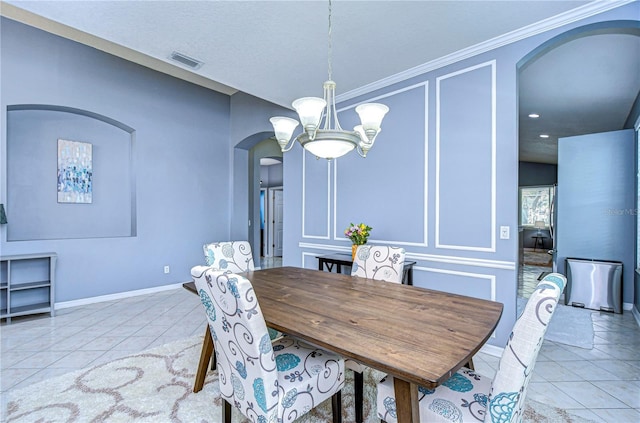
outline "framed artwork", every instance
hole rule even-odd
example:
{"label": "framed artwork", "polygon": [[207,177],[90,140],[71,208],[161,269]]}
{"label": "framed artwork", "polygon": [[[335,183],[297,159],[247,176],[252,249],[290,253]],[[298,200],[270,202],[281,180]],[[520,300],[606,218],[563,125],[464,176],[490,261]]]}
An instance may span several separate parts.
{"label": "framed artwork", "polygon": [[92,144],[84,142],[80,142],[58,139],[58,162],[57,185],[57,193],[58,203],[92,203]]}

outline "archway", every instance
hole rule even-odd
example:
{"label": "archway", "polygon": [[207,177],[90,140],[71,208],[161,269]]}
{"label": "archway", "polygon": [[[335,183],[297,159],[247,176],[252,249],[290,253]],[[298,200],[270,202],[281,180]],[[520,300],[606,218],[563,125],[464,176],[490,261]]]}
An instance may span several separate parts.
{"label": "archway", "polygon": [[[519,186],[533,186],[537,183],[526,183],[534,173],[538,177],[545,172],[544,166],[557,168],[557,139],[595,133],[602,133],[631,128],[638,117],[640,106],[640,84],[637,79],[637,71],[640,58],[640,21],[621,20],[596,23],[575,28],[554,37],[534,49],[517,63],[519,134],[518,144],[520,163]],[[520,251],[530,237],[521,231]],[[554,270],[562,270],[563,264],[554,256]],[[539,114],[541,118],[529,117],[531,113]],[[519,275],[522,276],[522,262],[519,267]],[[635,292],[637,297],[639,288],[636,283]],[[555,243],[549,247],[555,252]],[[555,224],[553,229],[562,230]],[[539,138],[544,134],[549,138]],[[629,301],[627,294],[624,301]]]}
{"label": "archway", "polygon": [[278,157],[281,161],[283,156],[278,145],[272,138],[274,132],[260,132],[245,138],[234,147],[233,198],[231,238],[247,239],[251,245],[254,256],[255,266],[260,266],[261,239],[260,224],[260,159]]}

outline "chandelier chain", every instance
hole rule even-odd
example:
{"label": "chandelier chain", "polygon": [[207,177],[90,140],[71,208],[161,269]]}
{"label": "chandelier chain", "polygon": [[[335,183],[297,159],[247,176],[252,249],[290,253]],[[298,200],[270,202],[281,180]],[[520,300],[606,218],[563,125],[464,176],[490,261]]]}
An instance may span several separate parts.
{"label": "chandelier chain", "polygon": [[328,17],[328,80],[332,80],[332,4],[331,0],[329,0],[328,5],[329,12]]}

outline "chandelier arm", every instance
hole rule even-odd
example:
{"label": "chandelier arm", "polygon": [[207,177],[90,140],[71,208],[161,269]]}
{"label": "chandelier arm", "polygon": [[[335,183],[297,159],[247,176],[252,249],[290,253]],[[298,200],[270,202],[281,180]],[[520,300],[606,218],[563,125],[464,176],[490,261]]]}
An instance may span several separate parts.
{"label": "chandelier arm", "polygon": [[[287,152],[291,150],[295,144],[298,137],[292,137],[285,145],[285,147],[281,147],[281,152]],[[288,145],[290,146],[286,147],[288,143]]]}

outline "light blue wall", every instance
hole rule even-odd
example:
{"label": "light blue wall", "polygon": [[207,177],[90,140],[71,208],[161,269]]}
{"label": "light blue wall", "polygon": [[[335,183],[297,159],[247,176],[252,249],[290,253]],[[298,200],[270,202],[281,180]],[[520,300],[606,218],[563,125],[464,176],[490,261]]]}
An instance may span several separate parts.
{"label": "light blue wall", "polygon": [[[482,55],[468,62],[453,65],[408,82],[370,95],[390,107],[380,134],[367,158],[363,159],[352,153],[332,162],[319,160],[297,148],[285,156],[285,227],[284,264],[317,268],[316,255],[336,251],[348,252],[351,246],[342,233],[347,224],[363,222],[373,227],[369,243],[401,246],[406,249],[408,258],[417,261],[414,273],[414,285],[495,300],[505,304],[504,317],[491,343],[502,346],[515,320],[517,213],[517,171],[516,116],[515,73],[507,70],[515,67],[516,59],[498,60],[489,55]],[[343,127],[352,127],[357,118],[353,108],[361,98],[341,106],[340,120]],[[510,225],[512,237],[508,241],[497,238],[499,225]],[[496,74],[506,75],[497,80]]]}
{"label": "light blue wall", "polygon": [[[1,118],[0,197],[7,207],[9,224],[0,227],[0,250],[3,255],[55,251],[58,255],[56,302],[61,302],[166,285],[190,280],[190,267],[203,261],[201,246],[207,240],[228,236],[230,215],[226,199],[230,198],[229,184],[218,181],[229,181],[230,161],[229,135],[230,127],[230,101],[228,97],[145,68],[93,49],[3,18],[1,24]],[[21,104],[39,104],[69,107],[105,116],[133,128],[135,132],[133,158],[135,173],[137,235],[133,237],[70,239],[64,234],[53,240],[7,242],[7,229],[14,225],[28,225],[15,215],[12,203],[6,200],[21,188],[7,181],[7,160],[25,160],[19,156],[7,156],[7,107]],[[34,195],[55,195],[55,173],[47,174],[34,173],[41,190]],[[56,157],[55,148],[48,155],[39,155],[34,167],[55,167]],[[95,173],[96,180],[118,170],[122,162],[106,163],[116,168]],[[117,210],[124,205],[113,202],[99,206]],[[103,159],[99,149],[93,152],[96,163]],[[68,205],[86,210],[100,205]],[[171,274],[163,274],[163,265],[171,265]],[[45,134],[51,138],[46,143],[57,143],[55,134]]]}
{"label": "light blue wall", "polygon": [[[331,163],[304,155],[299,145],[284,156],[284,264],[317,268],[316,254],[350,250],[342,231],[350,221],[364,221],[374,227],[371,242],[404,245],[410,259],[416,260],[415,285],[492,299],[505,303],[503,318],[490,344],[503,346],[515,320],[518,174],[517,117],[517,62],[555,35],[580,25],[610,19],[638,19],[633,4],[478,55],[342,103],[340,117],[344,128],[355,122],[355,104],[376,98],[392,107],[376,145],[365,161],[352,155]],[[248,239],[251,148],[272,134],[268,117],[295,113],[240,92],[230,98],[174,79],[108,55],[2,19],[2,116],[4,121],[8,104],[51,104],[77,108],[109,117],[136,129],[135,159],[137,203],[137,237],[7,243],[4,228],[0,245],[3,254],[54,250],[59,253],[59,301],[169,284],[187,280],[189,267],[200,260],[202,243],[215,239]],[[498,234],[501,224],[511,228],[511,240],[500,240]],[[6,172],[2,169],[1,200],[7,199]],[[2,130],[2,167],[6,162],[6,131]],[[173,266],[170,276],[161,274],[165,263]]]}
{"label": "light blue wall", "polygon": [[623,262],[623,302],[632,304],[634,300],[635,240],[635,180],[634,176],[635,164],[635,131],[630,129],[621,131],[564,138],[558,139],[557,243],[559,272],[564,272],[566,258],[579,258],[599,260],[619,261]]}
{"label": "light blue wall", "polygon": [[[112,237],[127,237],[136,235],[135,202],[135,178],[131,153],[134,149],[135,130],[95,115],[86,115],[74,109],[34,105],[22,105],[9,108],[7,115],[7,181],[12,188],[8,193],[7,202],[11,207],[11,224],[6,227],[8,241]],[[78,204],[58,203],[57,194],[52,188],[51,174],[57,174],[57,161],[50,159],[57,156],[58,139],[87,142],[92,145],[92,169],[100,176],[92,179],[93,194],[91,204],[82,205]]]}
{"label": "light blue wall", "polygon": [[231,164],[232,168],[230,174],[233,178],[230,182],[232,189],[231,196],[229,200],[231,219],[230,235],[231,239],[249,239],[250,231],[249,220],[252,220],[252,225],[259,225],[259,214],[253,214],[253,207],[249,207],[248,198],[253,189],[250,185],[249,176],[249,169],[254,169],[254,157],[250,157],[250,149],[254,147],[267,138],[273,136],[273,128],[268,119],[273,116],[286,116],[295,117],[295,112],[288,110],[269,102],[257,98],[242,92],[238,92],[231,97],[231,124],[230,132]]}
{"label": "light blue wall", "polygon": [[[489,343],[500,347],[505,344],[516,317],[518,229],[518,138],[517,65],[524,57],[546,41],[572,28],[603,20],[637,19],[637,8],[624,7],[475,56],[339,104],[341,127],[351,128],[357,119],[353,109],[358,103],[374,100],[388,105],[391,109],[382,124],[382,131],[367,158],[362,160],[353,153],[332,162],[315,159],[298,147],[285,155],[284,169],[286,190],[284,194],[285,216],[284,265],[317,268],[317,255],[338,251],[348,252],[351,247],[342,232],[349,222],[364,222],[373,227],[370,242],[404,246],[408,259],[416,260],[414,283],[419,286],[495,300],[504,303],[503,317]],[[511,239],[499,239],[500,226],[509,226]]]}

